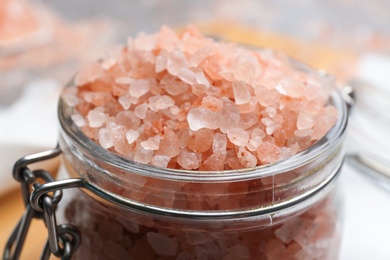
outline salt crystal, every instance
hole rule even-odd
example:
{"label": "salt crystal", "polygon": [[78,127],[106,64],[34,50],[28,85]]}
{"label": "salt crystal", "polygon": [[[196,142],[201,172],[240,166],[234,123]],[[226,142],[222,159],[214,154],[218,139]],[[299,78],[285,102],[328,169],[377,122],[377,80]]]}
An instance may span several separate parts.
{"label": "salt crystal", "polygon": [[158,135],[156,136],[150,137],[148,140],[141,142],[141,145],[144,149],[149,150],[158,150],[160,141],[160,136]]}
{"label": "salt crystal", "polygon": [[252,168],[256,166],[257,164],[257,158],[253,154],[242,147],[240,147],[238,151],[237,156],[238,157],[240,162],[244,167],[248,168]]}
{"label": "salt crystal", "polygon": [[224,165],[226,160],[226,156],[225,152],[223,153],[214,153],[212,154],[205,160],[204,161],[200,168],[201,171],[219,171],[224,170]]}
{"label": "salt crystal", "polygon": [[158,73],[162,72],[163,71],[167,68],[167,64],[168,60],[166,56],[161,54],[157,56],[155,60],[155,72]]}
{"label": "salt crystal", "polygon": [[220,113],[220,130],[222,133],[226,133],[228,129],[231,129],[236,128],[240,119],[240,115],[239,111],[234,103],[224,96],[222,99],[221,99],[223,103],[223,107]]}
{"label": "salt crystal", "polygon": [[279,158],[280,152],[279,147],[278,147],[274,144],[267,142],[263,142],[259,147],[257,150],[257,157],[259,158],[262,163],[271,163],[277,161]]}
{"label": "salt crystal", "polygon": [[302,219],[297,217],[285,222],[282,226],[275,230],[275,236],[285,243],[287,244],[291,242],[302,230],[304,227],[304,223]]}
{"label": "salt crystal", "polygon": [[192,54],[189,60],[189,62],[192,67],[196,67],[205,59],[212,53],[212,48],[210,47],[202,47],[204,48],[200,48],[193,54]]}
{"label": "salt crystal", "polygon": [[71,117],[71,118],[78,127],[82,127],[86,125],[86,122],[84,118],[81,114],[75,113],[77,114],[73,114]]}
{"label": "salt crystal", "polygon": [[100,128],[99,131],[98,135],[99,141],[100,144],[103,148],[108,149],[112,147],[113,147],[113,142],[111,137],[108,133],[106,128]]}
{"label": "salt crystal", "polygon": [[141,121],[135,114],[135,112],[131,111],[120,111],[116,116],[115,121],[116,123],[124,126],[129,129],[136,129],[140,126],[141,122]]}
{"label": "salt crystal", "polygon": [[146,115],[146,113],[149,107],[147,103],[142,103],[144,104],[141,104],[135,107],[134,112],[137,117],[141,119],[145,119]]}
{"label": "salt crystal", "polygon": [[311,114],[303,110],[299,112],[297,122],[297,126],[298,130],[302,130],[312,128],[314,125],[314,119]]}
{"label": "salt crystal", "polygon": [[144,95],[150,91],[152,84],[155,84],[155,80],[153,79],[137,79],[139,80],[134,80],[130,85],[129,92],[130,96],[137,98],[138,98]]}
{"label": "salt crystal", "polygon": [[198,84],[206,86],[208,88],[210,85],[210,83],[203,72],[204,71],[200,71],[198,72],[197,72],[195,76],[196,76],[196,83],[198,83]]}
{"label": "salt crystal", "polygon": [[177,161],[179,165],[185,169],[192,170],[190,169],[195,169],[199,168],[201,164],[202,156],[200,153],[196,153],[192,151],[187,149],[183,149],[179,154],[177,158]]}
{"label": "salt crystal", "polygon": [[187,83],[192,85],[197,83],[197,78],[195,73],[191,70],[187,68],[181,68],[179,71],[177,76],[182,80]]}
{"label": "salt crystal", "polygon": [[115,79],[115,83],[120,84],[127,85],[131,84],[134,80],[134,79],[127,77],[119,77]]}
{"label": "salt crystal", "polygon": [[166,128],[164,128],[164,135],[161,140],[159,150],[157,150],[156,155],[164,155],[169,157],[172,158],[178,155],[181,149],[180,148],[180,143],[178,138],[176,134],[172,131]]}
{"label": "salt crystal", "polygon": [[176,50],[168,56],[167,67],[168,72],[173,75],[177,76],[179,72],[179,70],[183,68],[188,67],[188,63],[183,53],[179,50]]}
{"label": "salt crystal", "polygon": [[175,101],[169,96],[165,95],[161,96],[157,95],[158,96],[153,96],[149,98],[149,106],[152,111],[157,111],[171,107],[175,104]]}
{"label": "salt crystal", "polygon": [[68,106],[72,107],[76,106],[79,102],[79,98],[77,96],[78,89],[75,87],[68,87],[70,88],[65,88],[63,92],[62,97]]}
{"label": "salt crystal", "polygon": [[152,160],[154,152],[153,150],[149,150],[145,149],[141,146],[139,146],[136,151],[135,155],[134,156],[134,161],[140,163],[146,164],[148,163]]}
{"label": "salt crystal", "polygon": [[130,131],[129,129],[126,133],[126,138],[129,144],[131,144],[136,140],[138,139],[139,135],[140,135],[138,131],[130,129]]}
{"label": "salt crystal", "polygon": [[202,128],[192,134],[187,140],[187,147],[194,151],[195,152],[202,153],[200,152],[205,152],[210,148],[213,143],[214,134],[212,130],[206,128]]}
{"label": "salt crystal", "polygon": [[203,243],[207,242],[207,236],[205,234],[198,232],[188,232],[186,233],[185,233],[187,240],[189,244],[194,245],[205,244]]}
{"label": "salt crystal", "polygon": [[245,146],[246,146],[249,140],[249,135],[244,129],[238,128],[235,128],[227,130],[227,136],[232,143],[238,146],[244,147]]}
{"label": "salt crystal", "polygon": [[222,101],[220,99],[213,96],[206,96],[202,99],[201,106],[208,109],[212,111],[219,111],[222,109],[223,105]]}
{"label": "salt crystal", "polygon": [[244,52],[236,57],[233,62],[233,71],[234,75],[237,80],[246,82],[247,83],[251,83],[255,78],[259,77],[261,72],[261,68],[255,56],[250,53],[246,52]]}
{"label": "salt crystal", "polygon": [[238,128],[239,127],[246,130],[246,129],[250,128],[256,124],[257,122],[258,124],[258,117],[256,114],[252,113],[247,113],[245,114],[241,114],[240,116],[240,120],[238,124]]}
{"label": "salt crystal", "polygon": [[130,98],[130,95],[126,93],[125,95],[119,97],[118,100],[118,101],[125,110],[129,109],[132,103],[133,103],[132,98],[131,96]]}
{"label": "salt crystal", "polygon": [[108,117],[108,115],[103,112],[102,112],[95,108],[94,110],[90,110],[88,113],[87,117],[88,121],[88,125],[91,127],[96,128],[103,126],[103,125],[106,121]]}
{"label": "salt crystal", "polygon": [[188,91],[189,87],[190,86],[186,83],[177,79],[177,78],[169,74],[166,74],[162,79],[160,82],[167,92],[169,94],[173,96],[181,95],[182,94]]}
{"label": "salt crystal", "polygon": [[79,71],[76,77],[75,78],[75,83],[80,86],[81,86],[94,81],[100,78],[105,75],[105,71],[102,67],[102,65],[96,62],[92,62],[83,66]]}
{"label": "salt crystal", "polygon": [[251,100],[251,95],[245,83],[241,81],[234,81],[232,84],[233,91],[235,100],[235,103],[239,105],[249,103]]}
{"label": "salt crystal", "polygon": [[172,256],[176,255],[178,247],[178,245],[177,241],[165,235],[153,232],[149,232],[146,234],[147,240],[148,242],[156,254],[163,256]]}
{"label": "salt crystal", "polygon": [[202,128],[206,128],[211,129],[213,130],[219,128],[220,118],[217,113],[213,112],[208,109],[204,108],[193,108],[195,109],[191,109],[187,115],[187,119],[189,126],[191,130],[196,131]]}
{"label": "salt crystal", "polygon": [[216,133],[214,136],[213,141],[213,152],[216,153],[226,153],[227,143],[227,138],[225,134]]}
{"label": "salt crystal", "polygon": [[162,155],[155,155],[152,159],[150,163],[154,166],[157,167],[161,168],[165,168],[167,167],[169,162],[171,159],[170,157]]}
{"label": "salt crystal", "polygon": [[152,51],[156,46],[156,40],[154,35],[148,35],[142,32],[138,34],[134,41],[134,45],[138,50],[147,51]]}

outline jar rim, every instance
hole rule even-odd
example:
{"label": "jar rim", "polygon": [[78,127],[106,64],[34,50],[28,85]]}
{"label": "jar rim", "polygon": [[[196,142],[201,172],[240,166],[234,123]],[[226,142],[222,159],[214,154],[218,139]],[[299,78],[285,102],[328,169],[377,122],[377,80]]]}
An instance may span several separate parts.
{"label": "jar rim", "polygon": [[[348,116],[347,108],[346,104],[338,90],[333,90],[330,97],[330,103],[336,107],[338,114],[336,122],[326,135],[308,148],[290,157],[272,163],[254,167],[231,170],[213,171],[206,171],[164,168],[160,168],[147,164],[143,164],[132,161],[110,151],[104,148],[86,136],[71,118],[73,108],[69,107],[64,100],[60,97],[58,108],[58,117],[61,129],[76,147],[92,158],[95,158],[119,170],[153,178],[177,180],[177,181],[210,182],[216,181],[221,182],[238,180],[242,181],[262,177],[272,176],[276,174],[290,171],[317,158],[342,141],[347,126]],[[323,74],[298,61],[291,59],[291,63],[299,69],[304,70],[309,73],[315,73],[322,78]],[[66,86],[68,87],[73,86],[73,80]]]}

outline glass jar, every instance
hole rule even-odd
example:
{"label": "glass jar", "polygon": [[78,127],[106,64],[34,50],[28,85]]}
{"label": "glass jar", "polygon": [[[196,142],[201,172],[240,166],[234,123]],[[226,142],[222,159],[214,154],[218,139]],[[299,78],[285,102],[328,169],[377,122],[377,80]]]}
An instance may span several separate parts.
{"label": "glass jar", "polygon": [[82,241],[74,259],[337,259],[340,243],[340,209],[338,205],[336,183],[344,158],[343,144],[347,120],[347,110],[344,102],[338,92],[333,92],[329,101],[337,108],[339,115],[336,124],[322,139],[306,150],[287,159],[259,167],[234,171],[207,172],[156,168],[150,165],[139,164],[121,157],[106,150],[85,136],[71,119],[72,110],[62,98],[59,103],[60,137],[60,147],[63,152],[63,161],[59,175],[59,179],[72,177],[83,178],[88,189],[65,193],[57,214],[61,219],[74,225],[81,231]]}

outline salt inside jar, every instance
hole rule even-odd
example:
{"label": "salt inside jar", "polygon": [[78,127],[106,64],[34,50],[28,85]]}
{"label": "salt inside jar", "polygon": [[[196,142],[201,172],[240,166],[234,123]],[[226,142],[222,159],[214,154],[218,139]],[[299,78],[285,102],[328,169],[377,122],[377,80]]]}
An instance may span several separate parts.
{"label": "salt inside jar", "polygon": [[247,50],[230,43],[217,42],[203,36],[191,25],[178,35],[166,26],[152,36],[141,33],[122,48],[111,50],[108,57],[101,62],[87,64],[64,91],[59,105],[59,116],[61,127],[60,146],[64,153],[60,176],[82,177],[92,186],[94,191],[69,193],[63,218],[80,229],[83,239],[75,258],[118,259],[123,258],[150,259],[333,259],[337,256],[340,234],[335,196],[336,179],[344,158],[342,146],[346,124],[346,107],[338,93],[332,90],[332,82],[301,64],[275,52]]}

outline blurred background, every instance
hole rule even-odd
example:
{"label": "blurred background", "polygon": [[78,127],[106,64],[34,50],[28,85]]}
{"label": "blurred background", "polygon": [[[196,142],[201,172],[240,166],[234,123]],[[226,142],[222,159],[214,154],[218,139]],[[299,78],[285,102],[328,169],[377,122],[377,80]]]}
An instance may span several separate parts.
{"label": "blurred background", "polygon": [[[353,86],[356,103],[351,110],[349,136],[346,148],[348,155],[342,176],[342,189],[345,194],[344,211],[344,233],[340,259],[390,259],[390,250],[387,245],[390,241],[390,152],[390,109],[388,101],[390,97],[390,0],[292,0],[288,1],[274,0],[201,0],[197,1],[181,0],[80,0],[0,0],[0,224],[0,247],[4,245],[9,234],[23,211],[23,207],[17,184],[11,177],[13,163],[24,155],[56,146],[57,132],[56,105],[60,91],[72,77],[83,62],[99,59],[110,45],[125,43],[126,39],[142,31],[152,33],[165,24],[179,30],[189,23],[197,25],[201,31],[210,36],[251,46],[278,49],[319,69],[328,71],[335,76],[340,90],[345,86]],[[23,257],[38,258],[46,236],[43,224],[35,222],[30,234],[40,234],[34,239],[28,239]],[[58,160],[34,166],[48,168],[55,172]]]}

